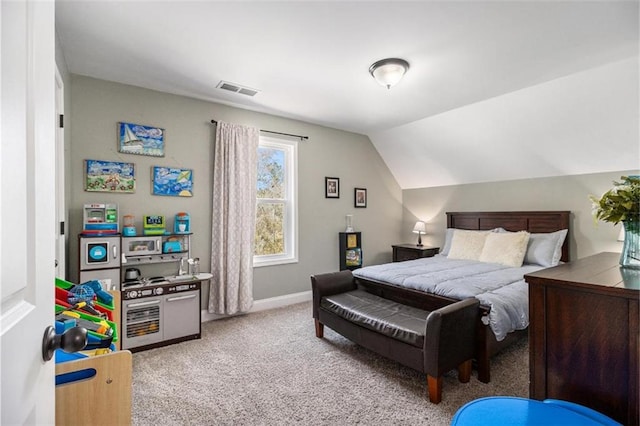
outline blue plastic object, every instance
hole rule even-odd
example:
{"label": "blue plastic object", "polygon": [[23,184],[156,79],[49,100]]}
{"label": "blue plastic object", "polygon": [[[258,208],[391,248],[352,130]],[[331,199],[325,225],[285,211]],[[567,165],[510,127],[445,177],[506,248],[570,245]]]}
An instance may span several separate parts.
{"label": "blue plastic object", "polygon": [[500,425],[519,426],[547,425],[598,426],[622,426],[618,423],[606,416],[587,407],[564,401],[554,400],[540,401],[516,397],[488,397],[478,399],[470,402],[461,407],[454,416],[451,423],[452,426],[496,426]]}
{"label": "blue plastic object", "polygon": [[81,284],[73,287],[69,291],[68,300],[67,300],[70,305],[74,305],[78,303],[83,302],[91,303],[95,297],[95,293],[91,287],[85,284]]}
{"label": "blue plastic object", "polygon": [[96,280],[91,280],[81,284],[87,286],[91,288],[95,293],[97,297],[100,302],[106,305],[111,305],[113,301],[113,296],[102,288],[100,281]]}

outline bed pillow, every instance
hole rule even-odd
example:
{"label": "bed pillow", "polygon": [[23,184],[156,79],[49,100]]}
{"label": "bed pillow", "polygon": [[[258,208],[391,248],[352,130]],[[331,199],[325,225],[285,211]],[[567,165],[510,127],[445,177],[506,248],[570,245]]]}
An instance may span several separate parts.
{"label": "bed pillow", "polygon": [[455,229],[453,228],[447,228],[446,230],[445,237],[445,241],[443,247],[440,251],[440,254],[447,256],[450,250],[451,245],[451,241]]}
{"label": "bed pillow", "polygon": [[453,259],[478,260],[482,251],[488,234],[493,233],[490,231],[477,231],[454,229],[448,254],[448,258]]}
{"label": "bed pillow", "polygon": [[479,258],[480,262],[496,263],[511,267],[521,267],[526,253],[530,234],[524,230],[519,232],[500,233],[494,232],[490,233],[487,237],[483,248]]}
{"label": "bed pillow", "polygon": [[[451,246],[451,242],[454,232],[457,228],[447,228],[445,235],[445,241],[442,248],[439,253],[440,255],[448,256]],[[468,232],[508,232],[502,228],[495,228],[491,230],[480,231],[474,230],[468,230]]]}
{"label": "bed pillow", "polygon": [[537,233],[531,234],[528,245],[527,251],[525,256],[524,263],[529,264],[534,264],[546,267],[553,267],[559,264],[562,253],[562,247],[568,231],[567,228],[553,233]]}

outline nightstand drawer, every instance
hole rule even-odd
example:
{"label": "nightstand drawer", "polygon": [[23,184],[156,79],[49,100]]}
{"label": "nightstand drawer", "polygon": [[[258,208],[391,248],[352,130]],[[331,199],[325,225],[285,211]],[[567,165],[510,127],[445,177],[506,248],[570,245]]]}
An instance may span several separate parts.
{"label": "nightstand drawer", "polygon": [[423,246],[421,247],[414,244],[401,244],[399,245],[393,245],[393,261],[395,262],[418,259],[420,258],[431,257],[439,252],[439,247],[427,247]]}

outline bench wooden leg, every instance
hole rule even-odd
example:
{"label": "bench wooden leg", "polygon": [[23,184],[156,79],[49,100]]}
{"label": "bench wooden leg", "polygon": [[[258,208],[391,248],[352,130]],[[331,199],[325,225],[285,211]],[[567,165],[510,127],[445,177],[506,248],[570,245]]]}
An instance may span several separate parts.
{"label": "bench wooden leg", "polygon": [[477,362],[478,380],[484,383],[490,383],[490,361],[486,352],[485,352],[476,360]]}
{"label": "bench wooden leg", "polygon": [[459,365],[458,368],[458,378],[461,383],[467,383],[470,381],[472,366],[472,362],[471,360],[467,360]]}
{"label": "bench wooden leg", "polygon": [[428,390],[429,394],[429,399],[431,403],[437,404],[441,402],[442,386],[442,376],[435,378],[429,375],[427,375]]}
{"label": "bench wooden leg", "polygon": [[316,337],[321,338],[323,338],[323,333],[324,325],[321,323],[320,323],[318,319],[314,319],[315,323],[315,329]]}

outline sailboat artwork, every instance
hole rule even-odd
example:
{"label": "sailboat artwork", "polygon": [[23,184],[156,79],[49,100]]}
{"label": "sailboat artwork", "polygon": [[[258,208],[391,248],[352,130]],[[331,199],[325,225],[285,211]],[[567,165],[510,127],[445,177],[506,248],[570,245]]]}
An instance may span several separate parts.
{"label": "sailboat artwork", "polygon": [[119,147],[119,152],[124,153],[160,157],[164,157],[164,129],[137,124],[124,122],[118,123]]}

